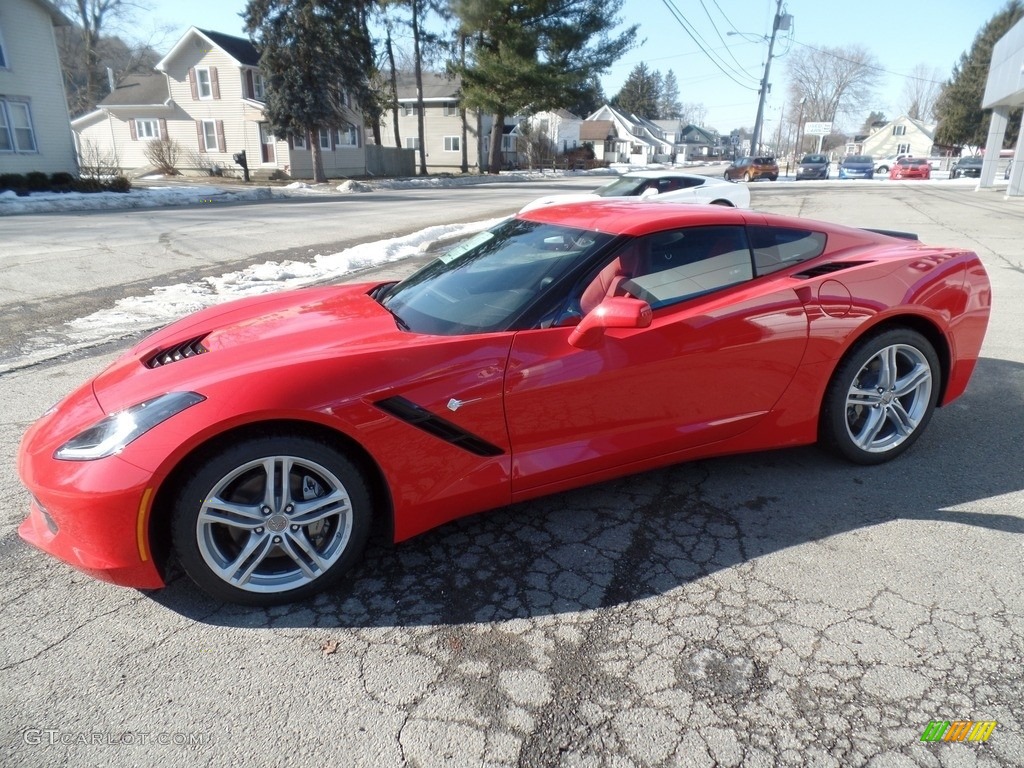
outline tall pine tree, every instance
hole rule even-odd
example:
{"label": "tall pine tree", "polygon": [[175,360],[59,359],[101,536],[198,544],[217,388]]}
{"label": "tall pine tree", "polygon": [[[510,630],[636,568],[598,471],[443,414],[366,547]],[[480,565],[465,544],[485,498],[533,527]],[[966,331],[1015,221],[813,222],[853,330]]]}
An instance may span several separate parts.
{"label": "tall pine tree", "polygon": [[315,182],[326,181],[317,133],[322,128],[329,129],[347,126],[355,116],[349,113],[343,103],[343,91],[354,97],[357,104],[367,104],[371,99],[368,76],[373,70],[373,54],[365,23],[368,0],[249,0],[244,16],[247,31],[261,53],[260,67],[267,84],[265,114],[274,134],[281,137],[310,136]]}
{"label": "tall pine tree", "polygon": [[[991,60],[993,45],[1016,23],[1024,16],[1024,3],[1020,0],[1011,0],[978,33],[969,52],[962,54],[959,63],[954,67],[952,78],[944,86],[935,107],[937,119],[936,142],[953,146],[981,146],[986,140],[992,110],[983,110],[981,106]],[[1009,146],[1016,140],[1021,120],[1021,109],[1012,111],[1005,139]]]}
{"label": "tall pine tree", "polygon": [[474,45],[465,63],[457,62],[450,67],[462,77],[463,104],[494,115],[488,164],[491,174],[500,170],[504,118],[529,108],[537,111],[562,107],[578,100],[589,91],[591,78],[605,70],[635,43],[637,26],[633,25],[615,37],[610,33],[618,26],[623,0],[452,0],[452,8],[459,22],[459,32]]}
{"label": "tall pine tree", "polygon": [[625,112],[646,119],[655,119],[659,117],[659,105],[662,95],[661,90],[661,76],[659,72],[651,72],[645,63],[641,62],[633,68],[619,92],[612,100],[613,105]]}

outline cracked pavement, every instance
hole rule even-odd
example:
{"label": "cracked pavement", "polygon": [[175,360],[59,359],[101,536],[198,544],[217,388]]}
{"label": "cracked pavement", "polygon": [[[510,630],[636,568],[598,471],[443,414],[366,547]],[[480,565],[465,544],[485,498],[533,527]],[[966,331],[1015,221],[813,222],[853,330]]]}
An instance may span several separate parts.
{"label": "cracked pavement", "polygon": [[[967,395],[936,414],[923,438],[902,458],[881,467],[853,467],[812,447],[694,462],[524,503],[454,522],[396,547],[375,538],[355,572],[334,591],[295,605],[262,610],[213,603],[177,573],[166,590],[145,594],[101,584],[23,545],[13,533],[28,504],[11,462],[20,432],[60,394],[110,361],[110,353],[25,370],[0,378],[5,404],[0,421],[0,566],[3,570],[0,663],[1,765],[132,765],[585,766],[1024,766],[1024,467],[1019,436],[1024,433],[1023,246],[1024,203],[962,189],[796,190],[753,186],[755,208],[920,232],[923,241],[976,248],[990,269],[996,300],[988,341]],[[919,738],[930,720],[998,720],[987,743],[923,743]],[[985,216],[961,214],[965,204],[985,207]]]}

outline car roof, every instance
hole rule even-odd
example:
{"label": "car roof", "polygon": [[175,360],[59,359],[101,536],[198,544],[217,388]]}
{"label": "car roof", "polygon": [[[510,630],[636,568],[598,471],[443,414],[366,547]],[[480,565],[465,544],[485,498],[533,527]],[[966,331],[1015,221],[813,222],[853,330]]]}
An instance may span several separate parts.
{"label": "car roof", "polygon": [[645,178],[652,178],[656,179],[665,178],[680,178],[706,180],[710,177],[664,169],[659,169],[657,170],[647,170],[629,171],[620,175],[620,177]]}
{"label": "car roof", "polygon": [[691,205],[680,203],[667,203],[643,202],[636,199],[602,198],[596,200],[546,206],[520,213],[518,218],[617,235],[639,236],[675,227],[721,225],[767,224],[777,226],[808,228],[823,232],[854,234],[866,243],[874,241],[877,237],[864,231],[839,225],[743,209],[711,205]]}

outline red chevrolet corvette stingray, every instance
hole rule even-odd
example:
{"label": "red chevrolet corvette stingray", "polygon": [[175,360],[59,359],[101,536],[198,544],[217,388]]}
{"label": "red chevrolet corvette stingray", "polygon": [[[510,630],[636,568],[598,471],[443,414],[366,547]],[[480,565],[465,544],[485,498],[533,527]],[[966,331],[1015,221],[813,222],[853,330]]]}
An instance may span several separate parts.
{"label": "red chevrolet corvette stingray", "polygon": [[903,236],[720,207],[609,201],[537,208],[466,240],[402,282],[304,289],[225,304],[185,318],[141,342],[43,416],[24,436],[18,471],[32,495],[30,515],[19,530],[24,539],[95,577],[137,588],[160,588],[164,563],[175,556],[192,579],[215,598],[263,606],[304,597],[333,583],[357,561],[374,520],[390,525],[395,542],[471,513],[622,475],[700,457],[822,442],[855,463],[873,464],[898,456],[920,436],[936,408],[961,396],[975,366],[989,317],[991,288],[977,255],[957,248],[929,247]]}

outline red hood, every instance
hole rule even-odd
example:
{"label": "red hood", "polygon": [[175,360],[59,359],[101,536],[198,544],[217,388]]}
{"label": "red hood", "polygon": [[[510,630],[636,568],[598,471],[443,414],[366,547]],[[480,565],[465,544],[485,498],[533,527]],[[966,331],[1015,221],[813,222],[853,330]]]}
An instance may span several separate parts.
{"label": "red hood", "polygon": [[[290,360],[306,360],[322,356],[338,357],[345,353],[383,347],[392,348],[411,342],[415,337],[399,330],[392,315],[367,294],[376,284],[360,284],[290,291],[239,300],[212,307],[182,319],[144,339],[118,359],[94,380],[94,392],[105,412],[112,412],[163,392],[202,388],[212,382],[269,369],[276,363],[286,366]],[[157,353],[198,338],[207,353],[151,369],[144,364]]]}

